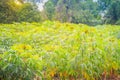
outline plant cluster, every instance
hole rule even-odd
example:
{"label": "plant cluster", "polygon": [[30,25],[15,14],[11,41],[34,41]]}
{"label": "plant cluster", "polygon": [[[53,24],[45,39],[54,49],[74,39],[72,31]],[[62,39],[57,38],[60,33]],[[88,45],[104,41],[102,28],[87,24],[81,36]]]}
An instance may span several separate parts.
{"label": "plant cluster", "polygon": [[4,24],[0,24],[0,79],[3,80],[34,80],[32,79],[41,80],[53,80],[51,79],[58,80],[78,80],[76,79],[81,80],[79,79],[86,80],[100,80],[106,79],[110,80],[110,78],[119,78],[120,72],[120,41],[119,36],[120,26],[102,25],[103,26],[92,27],[82,24],[63,23],[57,22],[46,21],[42,23],[24,23]]}

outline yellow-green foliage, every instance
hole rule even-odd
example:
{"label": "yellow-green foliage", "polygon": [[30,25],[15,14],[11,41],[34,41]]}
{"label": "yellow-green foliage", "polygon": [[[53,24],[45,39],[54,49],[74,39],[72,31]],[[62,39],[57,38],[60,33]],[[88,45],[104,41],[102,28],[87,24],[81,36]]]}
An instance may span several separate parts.
{"label": "yellow-green foliage", "polygon": [[78,77],[78,80],[83,79],[89,80],[100,79],[102,75],[105,71],[107,76],[109,76],[112,69],[113,71],[114,69],[115,74],[119,75],[120,71],[120,41],[119,36],[120,30],[120,26],[104,25],[95,27],[91,27],[86,25],[81,24],[63,23],[46,21],[42,23],[23,23],[5,24],[1,24],[0,27],[0,79],[11,80],[19,80],[17,79],[26,80],[32,80],[36,78],[50,80],[52,80],[52,78],[56,78],[61,79],[61,80],[74,78],[76,80]]}

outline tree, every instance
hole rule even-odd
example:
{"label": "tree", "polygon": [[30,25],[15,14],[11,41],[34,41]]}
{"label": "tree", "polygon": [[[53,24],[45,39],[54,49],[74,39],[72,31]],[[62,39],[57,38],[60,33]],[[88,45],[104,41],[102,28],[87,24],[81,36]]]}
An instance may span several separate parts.
{"label": "tree", "polygon": [[[97,3],[92,1],[93,0],[85,0],[87,1],[83,0],[79,1],[81,0],[77,1],[74,1],[74,6],[72,8],[73,13],[72,11],[73,15],[72,16],[72,22],[77,23],[84,23],[90,25],[95,25],[99,23],[101,23],[100,20],[99,16],[100,17],[98,14],[99,14],[98,7]],[[76,4],[78,5],[75,5]]]}
{"label": "tree", "polygon": [[120,24],[120,22],[118,22],[120,19],[120,1],[118,0],[114,1],[113,1],[110,6],[108,10],[106,15],[106,19],[108,23],[116,24]]}
{"label": "tree", "polygon": [[98,6],[99,6],[99,10],[102,11],[106,10],[111,4],[114,0],[97,0]]}
{"label": "tree", "polygon": [[25,3],[22,7],[17,13],[17,21],[20,22],[39,22],[41,19],[40,12],[38,11],[36,6],[28,3]]}
{"label": "tree", "polygon": [[47,13],[46,13],[48,17],[48,19],[52,20],[51,19],[51,18],[55,20],[58,20],[62,22],[68,22],[79,23],[83,23],[90,24],[97,23],[95,22],[99,20],[97,19],[100,19],[98,14],[99,14],[97,2],[93,2],[93,0],[50,0],[46,3],[45,8],[45,9]]}
{"label": "tree", "polygon": [[105,16],[104,17],[105,22],[111,24],[120,24],[120,18],[119,13],[120,15],[120,8],[119,10],[120,6],[120,0],[98,0],[99,8],[102,13],[104,13]]}
{"label": "tree", "polygon": [[32,22],[32,21],[36,22],[40,21],[41,17],[40,19],[40,12],[38,11],[36,6],[29,3],[25,3],[21,0],[1,0],[0,3],[0,23],[5,23],[20,22],[24,21],[27,22]]}
{"label": "tree", "polygon": [[14,1],[12,0],[1,0],[0,3],[0,22],[5,23],[12,23],[10,22],[15,21],[16,14],[14,13],[16,13],[14,9],[13,9],[11,4],[10,6],[10,1]]}
{"label": "tree", "polygon": [[46,14],[48,19],[51,20],[53,20],[53,18],[55,14],[55,4],[54,4],[50,1],[49,1],[45,4],[45,8],[44,9],[46,10],[44,10]]}
{"label": "tree", "polygon": [[69,20],[68,21],[69,16],[69,12],[68,1],[70,0],[66,1],[68,0],[59,0],[56,6],[55,11],[55,19],[60,21],[63,22],[68,22]]}

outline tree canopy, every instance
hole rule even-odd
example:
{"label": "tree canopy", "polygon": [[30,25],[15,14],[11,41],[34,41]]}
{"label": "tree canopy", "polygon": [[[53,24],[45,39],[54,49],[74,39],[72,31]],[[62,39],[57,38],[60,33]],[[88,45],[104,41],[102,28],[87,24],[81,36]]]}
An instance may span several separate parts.
{"label": "tree canopy", "polygon": [[40,21],[40,16],[39,12],[36,7],[36,5],[33,5],[29,3],[25,3],[21,0],[1,0],[0,3],[0,22],[3,23],[7,23],[18,22],[22,22],[24,21],[29,22],[33,22],[31,21],[35,22],[33,21],[37,22]]}
{"label": "tree canopy", "polygon": [[[80,23],[82,23],[90,25],[94,25],[106,23],[111,24],[120,24],[120,0],[49,0],[46,2],[44,6],[44,10],[40,12],[37,7],[36,3],[42,3],[42,1],[40,0],[1,0],[0,3],[0,22],[3,23],[20,22],[39,22],[45,20],[56,20],[62,22]],[[30,3],[27,3],[28,2]]]}

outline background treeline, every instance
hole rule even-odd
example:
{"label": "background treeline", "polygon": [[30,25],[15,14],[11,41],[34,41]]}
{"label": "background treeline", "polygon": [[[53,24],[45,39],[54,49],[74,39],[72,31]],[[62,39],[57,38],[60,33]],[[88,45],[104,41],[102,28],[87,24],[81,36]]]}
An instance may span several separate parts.
{"label": "background treeline", "polygon": [[[37,8],[35,0],[31,0],[31,3],[24,3],[24,0],[1,0],[0,3],[0,22],[3,23],[20,22],[40,22],[46,20],[55,20],[63,22],[81,23],[87,24],[90,25],[94,25],[106,23],[113,24],[120,24],[120,0],[48,0],[48,1],[44,6],[44,10],[40,12]],[[17,5],[15,1],[19,1],[17,3]],[[41,0],[37,0],[39,1]]]}
{"label": "background treeline", "polygon": [[41,15],[40,17],[40,12],[38,10],[36,5],[28,3],[24,3],[24,1],[22,0],[0,0],[0,21],[1,23],[5,23],[20,22],[31,22],[36,21],[34,22],[39,22],[41,18],[40,19]]}

